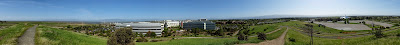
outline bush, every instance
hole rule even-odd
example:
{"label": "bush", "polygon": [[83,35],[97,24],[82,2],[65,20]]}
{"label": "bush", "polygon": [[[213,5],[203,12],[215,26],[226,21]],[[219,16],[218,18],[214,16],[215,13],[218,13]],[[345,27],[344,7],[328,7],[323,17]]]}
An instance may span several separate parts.
{"label": "bush", "polygon": [[131,29],[129,28],[120,28],[122,29],[118,29],[114,34],[113,33],[107,42],[108,45],[134,45],[134,41],[135,37]]}
{"label": "bush", "polygon": [[148,31],[148,33],[147,31],[145,36],[148,37],[153,37],[153,38],[157,36],[155,33],[155,32]]}
{"label": "bush", "polygon": [[258,33],[258,39],[261,40],[266,40],[266,34],[264,33]]}
{"label": "bush", "polygon": [[158,42],[163,40],[152,40],[149,42]]}
{"label": "bush", "polygon": [[399,33],[396,35],[400,37],[400,33]]}
{"label": "bush", "polygon": [[155,37],[158,35],[154,32],[151,32],[151,35],[150,36],[154,38]]}
{"label": "bush", "polygon": [[267,29],[264,29],[265,32]]}
{"label": "bush", "polygon": [[136,42],[148,42],[148,40],[146,38],[142,37],[138,39],[137,38]]}
{"label": "bush", "polygon": [[294,42],[295,42],[297,41],[293,38],[289,38],[289,41]]}
{"label": "bush", "polygon": [[399,24],[394,24],[394,26],[400,26]]}
{"label": "bush", "polygon": [[239,34],[238,39],[239,40],[247,40],[247,36],[243,34]]}

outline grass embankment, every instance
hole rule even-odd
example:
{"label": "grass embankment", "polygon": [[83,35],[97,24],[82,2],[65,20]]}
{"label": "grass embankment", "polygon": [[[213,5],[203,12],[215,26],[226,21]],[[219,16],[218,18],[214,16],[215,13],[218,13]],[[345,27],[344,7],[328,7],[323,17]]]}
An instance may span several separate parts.
{"label": "grass embankment", "polygon": [[35,44],[38,45],[106,45],[107,43],[107,39],[105,38],[100,37],[96,36],[91,36],[79,33],[69,31],[65,30],[58,29],[56,28],[52,28],[44,26],[39,26],[37,29],[35,40]]}
{"label": "grass embankment", "polygon": [[287,28],[285,28],[287,27],[283,28],[276,32],[269,34],[267,34],[267,38],[265,39],[270,40],[275,39],[281,36],[282,34]]}
{"label": "grass embankment", "polygon": [[[314,45],[343,45],[341,44],[350,45],[391,45],[400,44],[400,38],[395,36],[389,36],[382,38],[376,38],[372,35],[368,36],[360,37],[353,38],[341,39],[334,39],[322,38],[314,37]],[[306,35],[303,34],[294,30],[289,30],[287,36],[286,34],[285,45],[309,45],[310,43],[310,36]],[[391,33],[399,33],[400,31],[400,30],[396,30],[396,31],[384,33],[385,34],[387,35]],[[295,42],[289,41],[289,38],[291,38],[295,39]]]}
{"label": "grass embankment", "polygon": [[[251,27],[247,29],[251,30],[248,32],[252,34],[255,35],[259,32],[267,33],[275,30],[279,28],[279,25],[271,24],[264,24],[264,25],[250,26]],[[265,30],[265,31],[264,32],[264,30]]]}
{"label": "grass embankment", "polygon": [[9,45],[7,44],[13,45],[17,43],[17,41],[18,37],[19,37],[29,28],[33,26],[33,25],[28,24],[26,25],[22,23],[21,23],[19,24],[18,24],[11,26],[8,28],[7,28],[0,30],[0,44],[4,45],[2,44]]}

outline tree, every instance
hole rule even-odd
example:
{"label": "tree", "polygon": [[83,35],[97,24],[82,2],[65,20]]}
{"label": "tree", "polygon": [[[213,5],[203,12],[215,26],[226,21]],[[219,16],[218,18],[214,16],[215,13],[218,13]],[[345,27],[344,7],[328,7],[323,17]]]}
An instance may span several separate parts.
{"label": "tree", "polygon": [[137,42],[148,42],[148,40],[144,37],[142,33],[140,33],[139,36],[140,38],[135,41]]}
{"label": "tree", "polygon": [[361,21],[363,22],[361,23],[365,25],[365,21]]}
{"label": "tree", "polygon": [[193,29],[191,29],[191,34],[192,32],[195,36],[200,35],[198,33],[203,29],[195,28]]}
{"label": "tree", "polygon": [[109,37],[109,40],[107,42],[108,45],[135,45],[134,41],[135,37],[135,36],[132,31],[131,28],[122,28],[117,30],[115,30],[117,31],[110,36],[112,37]]}
{"label": "tree", "polygon": [[72,26],[71,25],[67,25],[66,28],[72,28]]}
{"label": "tree", "polygon": [[219,36],[223,36],[224,34],[224,30],[218,30],[214,33]]}
{"label": "tree", "polygon": [[148,31],[147,33],[146,31],[146,37],[156,37],[156,36],[155,32]]}
{"label": "tree", "polygon": [[266,29],[268,28],[264,29],[264,31],[268,30]]}
{"label": "tree", "polygon": [[399,24],[394,24],[394,26],[400,26]]}
{"label": "tree", "polygon": [[382,38],[384,36],[381,30],[385,27],[381,26],[380,28],[375,28],[375,33],[374,33],[376,38]]}
{"label": "tree", "polygon": [[238,37],[238,40],[247,40],[247,36],[245,34],[241,33],[240,33]]}
{"label": "tree", "polygon": [[313,21],[309,22],[311,23],[315,22]]}
{"label": "tree", "polygon": [[261,40],[266,40],[266,34],[264,33],[260,33],[259,31],[258,35],[258,39]]}
{"label": "tree", "polygon": [[153,37],[153,38],[157,36],[158,35],[154,32],[151,32],[151,37]]}

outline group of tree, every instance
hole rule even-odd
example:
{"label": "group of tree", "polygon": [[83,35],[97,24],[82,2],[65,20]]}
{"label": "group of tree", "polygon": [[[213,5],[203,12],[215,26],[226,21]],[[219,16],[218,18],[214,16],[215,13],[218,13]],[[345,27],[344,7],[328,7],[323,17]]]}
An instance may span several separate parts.
{"label": "group of tree", "polygon": [[167,37],[172,35],[175,31],[171,30],[167,28],[164,28],[163,32],[162,30],[162,37]]}
{"label": "group of tree", "polygon": [[243,40],[247,41],[248,40],[248,36],[243,33],[239,33],[238,36],[238,40],[242,40],[243,42]]}
{"label": "group of tree", "polygon": [[153,38],[157,36],[158,35],[154,32],[149,31],[147,32],[146,33],[146,37],[152,37]]}
{"label": "group of tree", "polygon": [[243,40],[247,41],[248,39],[248,35],[250,35],[250,31],[252,30],[249,30],[246,28],[242,30],[241,29],[238,35],[237,33],[238,37],[238,40]]}
{"label": "group of tree", "polygon": [[196,36],[200,34],[200,32],[203,32],[205,30],[203,29],[198,28],[194,28],[187,31],[191,33],[195,36]]}
{"label": "group of tree", "polygon": [[258,35],[258,39],[261,40],[266,40],[266,34],[264,33],[260,33],[259,31]]}
{"label": "group of tree", "polygon": [[68,30],[70,30],[75,32],[84,33],[88,35],[96,35],[97,33],[98,36],[102,36],[106,37],[110,35],[111,35],[112,31],[115,31],[115,28],[111,27],[104,26],[100,25],[87,25],[81,26],[73,27],[70,25],[68,25],[64,27]]}
{"label": "group of tree", "polygon": [[[143,34],[144,33],[138,33],[140,34],[136,36],[140,37],[135,41],[138,42],[148,42],[148,41]],[[137,32],[136,34],[138,34]]]}
{"label": "group of tree", "polygon": [[6,23],[8,21],[0,21],[0,23]]}

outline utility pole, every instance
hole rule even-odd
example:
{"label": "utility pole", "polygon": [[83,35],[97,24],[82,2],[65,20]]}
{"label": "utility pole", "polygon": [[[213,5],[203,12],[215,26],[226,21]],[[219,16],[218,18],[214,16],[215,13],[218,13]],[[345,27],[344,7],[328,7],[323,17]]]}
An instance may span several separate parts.
{"label": "utility pole", "polygon": [[310,45],[313,45],[313,25],[309,24],[304,24],[308,27],[307,30],[309,30],[311,38],[310,41]]}
{"label": "utility pole", "polygon": [[312,31],[310,31],[311,33],[311,45],[313,45],[313,31],[312,26],[310,30]]}

